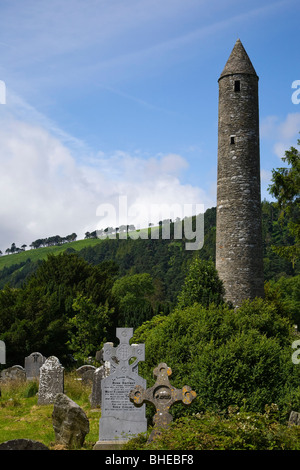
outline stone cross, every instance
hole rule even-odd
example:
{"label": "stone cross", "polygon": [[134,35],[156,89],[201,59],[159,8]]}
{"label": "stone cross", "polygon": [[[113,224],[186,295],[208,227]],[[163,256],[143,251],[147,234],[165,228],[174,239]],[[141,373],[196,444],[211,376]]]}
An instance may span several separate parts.
{"label": "stone cross", "polygon": [[119,340],[119,345],[114,348],[113,343],[105,343],[103,347],[103,361],[110,361],[110,374],[102,379],[101,384],[101,417],[99,423],[99,440],[94,447],[94,449],[117,449],[119,445],[135,435],[147,432],[147,422],[145,414],[145,406],[138,408],[130,401],[129,396],[130,391],[137,385],[146,387],[146,380],[138,375],[138,365],[139,361],[143,361],[145,357],[145,344],[130,345],[129,341],[133,335],[133,328],[116,328],[116,335]]}
{"label": "stone cross", "polygon": [[[145,360],[145,344],[137,344],[129,345],[129,341],[133,334],[133,328],[116,328],[116,335],[119,340],[119,344],[117,347],[113,347],[113,343],[105,343],[103,349],[103,361],[110,361],[110,374],[114,373],[117,369],[120,371],[128,371],[128,367],[133,372],[138,373],[138,362]],[[130,364],[128,362],[131,358],[135,358],[134,362]]]}
{"label": "stone cross", "polygon": [[4,341],[0,340],[0,364],[6,364],[6,347]]}
{"label": "stone cross", "polygon": [[148,440],[150,443],[156,436],[160,434],[160,429],[168,427],[172,420],[172,416],[169,412],[170,407],[177,402],[181,402],[186,405],[190,405],[196,396],[196,392],[192,390],[190,386],[185,386],[181,389],[177,389],[169,383],[169,377],[172,373],[171,368],[165,363],[161,363],[154,369],[153,374],[156,379],[156,382],[152,388],[145,389],[138,384],[130,393],[130,399],[134,404],[136,406],[140,406],[144,403],[149,403],[155,406],[156,410],[156,413],[153,419],[154,423],[154,428]]}

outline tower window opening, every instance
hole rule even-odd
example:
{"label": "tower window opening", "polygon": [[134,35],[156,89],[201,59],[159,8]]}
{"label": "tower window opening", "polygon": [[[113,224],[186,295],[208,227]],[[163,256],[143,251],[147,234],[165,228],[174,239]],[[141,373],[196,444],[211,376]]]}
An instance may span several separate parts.
{"label": "tower window opening", "polygon": [[234,85],[234,91],[236,92],[240,92],[240,80],[235,80]]}
{"label": "tower window opening", "polygon": [[233,145],[235,144],[235,136],[231,136],[230,139],[230,144]]}

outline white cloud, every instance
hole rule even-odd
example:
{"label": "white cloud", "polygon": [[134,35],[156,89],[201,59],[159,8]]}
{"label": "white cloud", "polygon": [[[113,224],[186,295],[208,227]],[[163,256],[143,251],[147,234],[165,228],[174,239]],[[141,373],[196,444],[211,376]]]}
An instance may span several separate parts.
{"label": "white cloud", "polygon": [[[185,160],[181,155],[159,155],[146,159],[120,151],[111,156],[105,156],[100,152],[92,158],[77,160],[68,147],[48,130],[39,125],[11,118],[0,123],[0,196],[2,203],[0,207],[1,228],[0,247],[3,253],[14,241],[18,247],[24,243],[28,245],[36,239],[56,235],[64,236],[75,231],[79,238],[83,238],[85,231],[91,231],[97,228],[104,228],[97,213],[97,208],[105,203],[118,208],[120,195],[127,195],[128,208],[140,203],[144,209],[144,213],[139,214],[141,220],[152,204],[181,204],[204,203],[209,208],[213,203],[200,188],[181,184],[180,179],[181,172],[188,166]],[[139,220],[135,220],[136,227]],[[158,218],[158,213],[153,215]]]}
{"label": "white cloud", "polygon": [[290,140],[295,138],[300,131],[300,113],[292,113],[288,114],[285,121],[281,124],[279,129],[281,137],[286,141],[290,141]]}
{"label": "white cloud", "polygon": [[261,179],[262,183],[270,182],[272,176],[272,172],[268,170],[262,169],[260,173],[261,175]]}
{"label": "white cloud", "polygon": [[299,137],[300,127],[300,113],[288,113],[284,121],[280,121],[279,116],[268,116],[262,120],[260,131],[261,137],[265,139],[269,139],[274,141],[273,148],[274,153],[281,159],[284,155],[286,150],[288,150],[291,146],[295,146]]}

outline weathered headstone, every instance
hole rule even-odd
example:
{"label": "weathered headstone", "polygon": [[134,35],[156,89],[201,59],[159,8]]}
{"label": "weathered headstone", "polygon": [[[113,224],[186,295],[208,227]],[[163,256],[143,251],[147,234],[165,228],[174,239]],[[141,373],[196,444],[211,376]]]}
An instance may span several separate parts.
{"label": "weathered headstone", "polygon": [[103,365],[96,369],[93,378],[92,391],[90,396],[90,400],[91,408],[96,408],[101,406],[101,382],[105,375],[104,371],[104,367]]}
{"label": "weathered headstone", "polygon": [[90,397],[89,396],[91,407],[96,408],[101,407],[101,383],[103,378],[108,376],[110,372],[110,363],[103,360],[103,348],[96,353],[96,360],[103,364],[96,369],[93,378],[92,391]]}
{"label": "weathered headstone", "polygon": [[95,366],[89,365],[84,365],[75,370],[77,374],[81,379],[84,384],[92,383],[93,382],[93,378],[96,368]]}
{"label": "weathered headstone", "polygon": [[0,340],[0,364],[6,364],[6,347],[4,341]]}
{"label": "weathered headstone", "polygon": [[40,368],[40,376],[38,398],[38,405],[49,404],[53,403],[57,394],[64,392],[64,367],[61,365],[59,360],[54,356],[50,356]]}
{"label": "weathered headstone", "polygon": [[40,371],[40,367],[42,366],[46,359],[42,354],[38,352],[34,352],[29,355],[29,356],[25,357],[25,364],[26,378],[29,380],[35,379],[39,379]]}
{"label": "weathered headstone", "polygon": [[93,448],[97,450],[102,449],[118,449],[130,438],[136,435],[147,431],[147,423],[145,415],[145,407],[137,408],[129,401],[129,394],[135,385],[146,386],[146,381],[138,375],[138,362],[145,359],[145,349],[144,344],[129,345],[129,341],[133,334],[133,328],[116,328],[116,335],[120,342],[117,347],[113,347],[113,343],[105,343],[103,350],[103,361],[110,361],[110,375],[102,379],[101,386],[101,416],[99,424],[99,440]]}
{"label": "weathered headstone", "polygon": [[25,381],[26,379],[26,374],[25,370],[22,366],[18,365],[15,365],[11,367],[6,369],[5,369],[0,372],[0,380],[3,381],[12,380],[16,380]]}
{"label": "weathered headstone", "polygon": [[154,423],[154,428],[148,440],[150,443],[159,434],[161,429],[167,428],[173,418],[169,411],[170,407],[175,403],[180,401],[184,404],[189,406],[196,396],[196,392],[192,390],[190,386],[185,386],[181,389],[177,389],[170,384],[169,377],[172,373],[171,368],[164,363],[160,363],[153,371],[154,378],[156,378],[156,382],[153,387],[146,390],[138,384],[130,393],[130,399],[136,406],[140,406],[144,403],[149,403],[155,406],[156,410],[156,413],[153,419]]}
{"label": "weathered headstone", "polygon": [[52,416],[52,421],[55,434],[56,444],[61,444],[69,449],[82,447],[85,437],[89,432],[89,421],[85,413],[80,406],[63,393],[58,393],[55,398]]}

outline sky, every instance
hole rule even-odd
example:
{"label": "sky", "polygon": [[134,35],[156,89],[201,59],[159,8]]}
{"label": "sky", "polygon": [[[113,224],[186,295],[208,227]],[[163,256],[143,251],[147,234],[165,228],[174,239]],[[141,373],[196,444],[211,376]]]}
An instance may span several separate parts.
{"label": "sky", "polygon": [[174,204],[183,212],[198,204],[206,209],[216,206],[218,93],[218,79],[237,39],[241,40],[259,77],[261,185],[262,199],[272,200],[268,190],[273,169],[281,166],[285,150],[297,145],[300,128],[299,0],[228,0],[26,0],[0,0],[0,249],[4,253],[12,244],[29,246],[34,240],[55,235],[65,236],[74,232],[82,240],[87,232],[132,221],[138,229],[147,220],[156,224]]}

